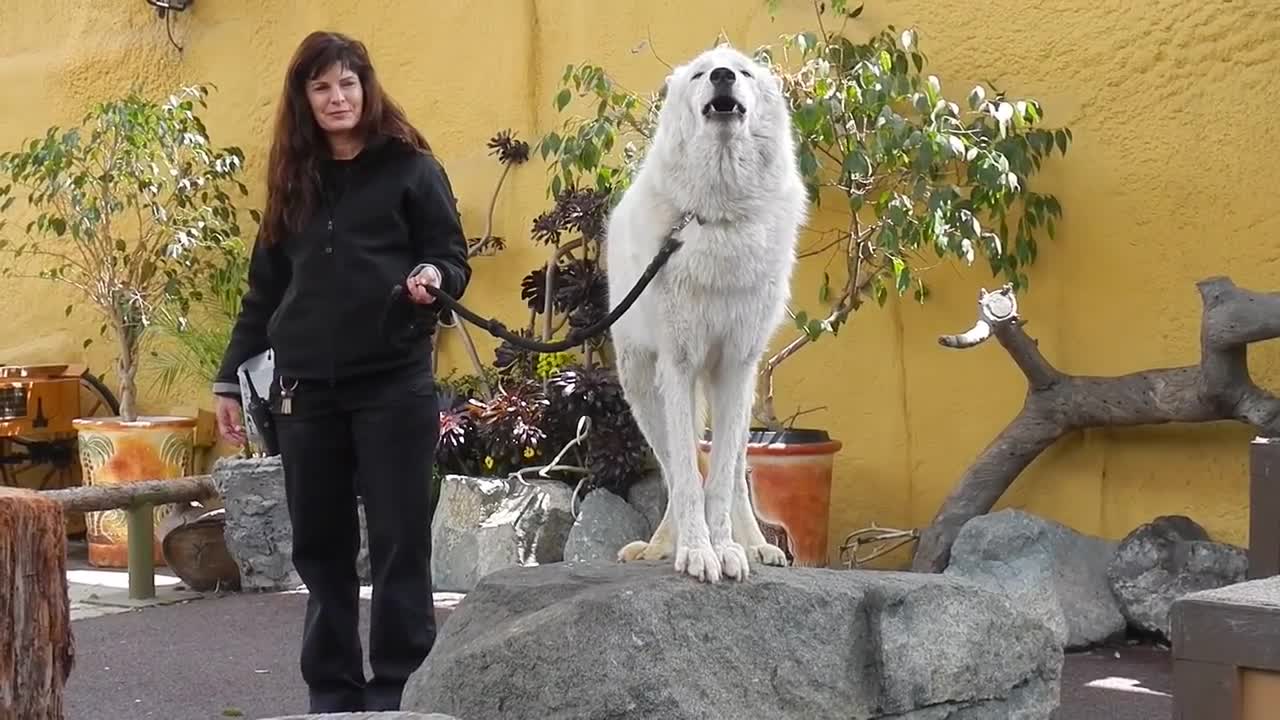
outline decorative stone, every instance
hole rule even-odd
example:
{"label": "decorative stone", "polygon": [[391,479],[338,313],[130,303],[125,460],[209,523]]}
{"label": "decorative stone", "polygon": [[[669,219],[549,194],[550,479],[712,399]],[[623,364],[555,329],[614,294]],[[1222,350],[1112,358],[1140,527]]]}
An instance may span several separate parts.
{"label": "decorative stone", "polygon": [[648,524],[647,536],[641,539],[648,540],[656,529],[665,511],[667,502],[667,491],[660,472],[652,472],[628,488],[627,501],[644,516]]}
{"label": "decorative stone", "polygon": [[303,585],[292,564],[292,537],[281,461],[278,456],[266,458],[220,458],[214,464],[211,475],[226,509],[224,533],[227,549],[240,567],[242,591],[269,591],[292,590]]}
{"label": "decorative stone", "polygon": [[431,654],[408,681],[401,707],[450,713],[460,718],[561,720],[587,718],[688,720],[709,718],[957,720],[1045,720],[1058,705],[1063,653],[1049,626],[999,593],[960,579],[933,574],[755,566],[746,582],[702,583],[674,571],[668,561],[571,563],[502,570],[483,577],[446,622]]}
{"label": "decorative stone", "polygon": [[574,520],[570,510],[573,489],[558,481],[522,481],[514,479],[449,475],[444,478],[432,528],[432,581],[436,591],[468,593],[483,576],[504,568],[562,562],[569,532]]}
{"label": "decorative stone", "polygon": [[1108,567],[1108,581],[1130,625],[1140,630],[1167,638],[1169,634],[1169,614],[1174,600],[1190,593],[1223,587],[1244,581],[1248,570],[1247,550],[1231,545],[1212,541],[1204,528],[1190,518],[1182,515],[1159,516],[1151,522],[1138,527],[1122,540]]}
{"label": "decorative stone", "polygon": [[[280,456],[263,458],[221,458],[215,461],[211,474],[226,510],[224,534],[228,551],[240,567],[242,591],[271,591],[294,590],[303,585],[292,563],[292,530],[286,497],[284,475]],[[358,568],[363,564],[362,580],[368,583],[367,538],[361,513],[361,541]]]}
{"label": "decorative stone", "polygon": [[954,543],[946,575],[964,578],[1009,595],[1011,600],[1034,614],[1053,629],[1060,645],[1068,649],[1087,647],[1124,633],[1126,621],[1108,583],[1107,565],[1119,543],[1082,534],[1063,525],[1016,509],[1007,509],[978,516],[965,524]]}
{"label": "decorative stone", "polygon": [[601,488],[589,493],[579,507],[578,517],[568,535],[564,552],[564,560],[572,561],[615,560],[620,549],[632,541],[649,539],[651,532],[648,521],[637,510],[616,494]]}

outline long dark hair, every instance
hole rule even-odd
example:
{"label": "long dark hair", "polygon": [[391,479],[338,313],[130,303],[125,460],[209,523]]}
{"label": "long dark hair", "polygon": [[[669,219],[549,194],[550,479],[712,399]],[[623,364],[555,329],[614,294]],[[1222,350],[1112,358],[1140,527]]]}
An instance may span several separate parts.
{"label": "long dark hair", "polygon": [[316,31],[308,35],[297,48],[289,64],[275,122],[267,170],[267,197],[259,241],[270,244],[300,229],[315,205],[319,190],[317,166],[319,159],[329,152],[327,142],[311,111],[306,92],[306,84],[335,63],[355,73],[361,82],[363,93],[363,110],[357,129],[366,139],[379,135],[403,142],[425,153],[432,152],[423,135],[409,122],[403,110],[382,88],[364,43],[340,33]]}

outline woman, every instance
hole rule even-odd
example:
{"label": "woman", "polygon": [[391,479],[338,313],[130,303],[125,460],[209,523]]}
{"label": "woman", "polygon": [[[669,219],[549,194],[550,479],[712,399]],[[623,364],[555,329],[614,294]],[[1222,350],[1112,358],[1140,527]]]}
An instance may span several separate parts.
{"label": "woman", "polygon": [[[450,183],[423,138],[381,86],[363,44],[341,34],[317,32],[305,38],[289,65],[270,152],[266,206],[248,272],[249,285],[214,387],[219,431],[230,443],[244,442],[237,369],[244,361],[270,348],[274,351],[275,377],[268,396],[276,424],[293,534],[292,562],[309,591],[301,651],[301,672],[309,688],[311,713],[398,709],[403,685],[433,646],[435,630],[430,580],[429,492],[439,420],[430,348],[436,318],[427,284],[460,298],[471,279],[466,245]],[[369,650],[373,677],[365,681],[358,625],[358,581],[355,563],[359,545],[357,494],[364,501],[373,585]],[[392,287],[405,283],[423,321],[409,328],[407,342],[391,342],[380,332],[382,312]]]}

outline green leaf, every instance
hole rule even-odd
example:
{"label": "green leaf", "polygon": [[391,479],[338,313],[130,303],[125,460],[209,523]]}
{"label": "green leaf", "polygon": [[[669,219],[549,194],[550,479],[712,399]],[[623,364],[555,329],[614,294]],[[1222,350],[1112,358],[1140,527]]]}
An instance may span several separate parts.
{"label": "green leaf", "polygon": [[53,230],[56,235],[60,237],[64,235],[66,230],[66,221],[60,217],[53,217],[48,220],[48,227]]}
{"label": "green leaf", "polygon": [[883,307],[887,301],[888,295],[887,288],[877,279],[874,284],[874,296],[879,306]]}
{"label": "green leaf", "polygon": [[572,99],[572,94],[568,88],[563,88],[557,95],[555,99],[555,107],[562,112]]}
{"label": "green leaf", "polygon": [[830,302],[831,291],[830,282],[830,274],[824,271],[822,283],[819,288],[819,302],[825,304]]}

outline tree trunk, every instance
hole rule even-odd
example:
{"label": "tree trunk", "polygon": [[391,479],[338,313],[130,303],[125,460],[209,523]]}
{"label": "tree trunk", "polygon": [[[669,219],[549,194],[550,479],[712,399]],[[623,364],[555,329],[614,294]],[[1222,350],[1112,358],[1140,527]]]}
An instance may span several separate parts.
{"label": "tree trunk", "polygon": [[59,505],[33,491],[0,486],[0,666],[0,718],[20,718],[24,720],[61,720],[64,716],[64,686],[73,665],[74,654],[66,580],[66,544],[63,514]]}
{"label": "tree trunk", "polygon": [[1086,428],[1236,420],[1253,426],[1261,436],[1280,437],[1280,400],[1254,384],[1247,367],[1247,344],[1280,336],[1280,293],[1259,293],[1238,288],[1229,279],[1218,277],[1197,282],[1203,305],[1200,364],[1193,366],[1155,369],[1114,377],[1071,376],[1058,371],[1040,353],[1036,341],[1023,331],[1011,285],[979,297],[979,320],[966,334],[941,336],[940,345],[966,350],[994,336],[1027,378],[1028,392],[1023,409],[967,469],[921,536],[911,569],[921,572],[942,572],[949,562],[951,545],[967,521],[990,510],[1020,474],[1038,455],[1067,433]]}
{"label": "tree trunk", "polygon": [[200,475],[185,478],[137,482],[124,485],[98,486],[86,486],[40,492],[42,496],[60,504],[64,512],[90,512],[124,508],[140,503],[156,505],[193,501],[215,496],[218,492],[211,475]]}

